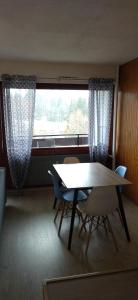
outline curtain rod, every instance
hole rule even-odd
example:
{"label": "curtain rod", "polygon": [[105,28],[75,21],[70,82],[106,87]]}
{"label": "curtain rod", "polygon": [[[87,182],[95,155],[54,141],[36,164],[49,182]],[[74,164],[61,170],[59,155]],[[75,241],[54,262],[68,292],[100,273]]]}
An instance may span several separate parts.
{"label": "curtain rod", "polygon": [[[37,76],[39,77],[36,76],[37,80],[55,80],[60,82],[60,81],[64,80],[67,81],[65,80],[72,81],[86,81],[88,82],[90,78],[83,78],[75,76],[66,76],[50,77],[41,77]],[[94,76],[93,77],[98,79],[100,77]],[[113,80],[114,84],[116,81],[114,78]],[[0,81],[2,81],[1,75],[0,77]],[[105,78],[109,79],[107,77],[103,77],[103,78],[107,79]]]}
{"label": "curtain rod", "polygon": [[[78,81],[76,80],[80,81],[82,80],[83,81],[89,81],[90,78],[84,78],[73,76],[60,76],[58,77],[37,77],[37,79],[42,80],[46,80],[44,79],[49,80],[75,80]],[[95,76],[93,77],[98,79],[100,77]],[[109,79],[107,77],[102,77],[106,79],[106,78]],[[113,80],[115,81],[114,78]]]}
{"label": "curtain rod", "polygon": [[80,81],[80,80],[84,81],[88,81],[90,79],[88,78],[81,78],[73,76],[60,76],[58,77],[37,77],[37,79],[42,80],[46,80],[44,79],[49,80],[60,80],[58,81],[63,80],[76,80]]}
{"label": "curtain rod", "polygon": [[[51,77],[41,77],[37,76],[35,77],[39,80],[78,80],[87,81],[91,78],[82,78],[74,76],[65,76]],[[2,80],[2,76],[0,76],[0,80]],[[13,73],[12,75],[14,75]],[[29,76],[28,74],[27,76]]]}

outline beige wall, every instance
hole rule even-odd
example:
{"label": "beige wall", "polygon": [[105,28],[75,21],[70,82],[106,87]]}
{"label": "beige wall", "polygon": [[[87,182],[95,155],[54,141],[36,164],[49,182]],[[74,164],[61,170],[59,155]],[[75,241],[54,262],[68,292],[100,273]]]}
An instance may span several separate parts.
{"label": "beige wall", "polygon": [[[47,80],[44,78],[52,78],[66,76],[72,77],[87,78],[85,79],[92,77],[105,77],[115,78],[116,72],[116,66],[114,65],[90,64],[86,64],[64,63],[53,63],[28,61],[0,60],[0,75],[4,73],[13,74],[31,75],[35,75],[38,77],[38,81],[41,82],[56,82],[58,81],[56,80]],[[67,78],[66,80],[61,79],[57,82],[68,82]],[[77,81],[77,83],[84,83],[81,81]],[[69,82],[71,82],[70,79]],[[74,81],[73,79],[72,82]]]}

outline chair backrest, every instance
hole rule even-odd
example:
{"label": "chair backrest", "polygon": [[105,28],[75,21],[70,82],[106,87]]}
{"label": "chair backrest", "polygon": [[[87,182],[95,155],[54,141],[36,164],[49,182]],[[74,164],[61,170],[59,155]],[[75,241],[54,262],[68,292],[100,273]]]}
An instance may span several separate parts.
{"label": "chair backrest", "polygon": [[48,169],[48,173],[51,177],[53,185],[54,193],[56,197],[56,198],[61,199],[62,197],[62,191],[60,189],[59,181],[57,177],[49,170]]}
{"label": "chair backrest", "polygon": [[[123,166],[119,165],[121,166],[119,166],[115,169],[115,173],[122,177],[126,177],[125,176],[127,169],[127,167]],[[123,187],[121,186],[119,186],[120,193],[122,193]]]}
{"label": "chair backrest", "polygon": [[114,186],[108,186],[104,187],[94,187],[89,195],[87,200],[85,204],[85,210],[88,215],[93,216],[103,216],[111,213],[116,210],[116,209],[118,206],[118,200],[116,190]]}
{"label": "chair backrest", "polygon": [[127,167],[123,166],[119,166],[115,169],[115,173],[122,177],[126,177],[125,176],[127,170]]}
{"label": "chair backrest", "polygon": [[80,160],[76,157],[71,157],[67,156],[66,158],[65,156],[63,163],[67,164],[72,163],[80,163]]}

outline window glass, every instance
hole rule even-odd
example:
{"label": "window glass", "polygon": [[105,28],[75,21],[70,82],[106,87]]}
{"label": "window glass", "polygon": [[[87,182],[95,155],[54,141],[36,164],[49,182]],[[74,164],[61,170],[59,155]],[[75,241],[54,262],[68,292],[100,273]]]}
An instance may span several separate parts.
{"label": "window glass", "polygon": [[33,140],[33,147],[49,147],[78,145],[82,145],[88,144],[88,90],[74,90],[42,89],[44,90],[37,89],[36,92],[35,115],[34,121]]}

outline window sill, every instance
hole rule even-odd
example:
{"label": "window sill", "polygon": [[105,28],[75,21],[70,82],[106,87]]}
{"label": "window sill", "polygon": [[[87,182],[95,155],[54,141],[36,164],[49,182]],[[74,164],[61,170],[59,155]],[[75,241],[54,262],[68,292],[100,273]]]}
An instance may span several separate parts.
{"label": "window sill", "polygon": [[87,146],[72,146],[68,147],[63,147],[47,148],[32,148],[32,150],[31,155],[34,156],[39,156],[54,155],[75,154],[88,154],[89,152],[89,147]]}

